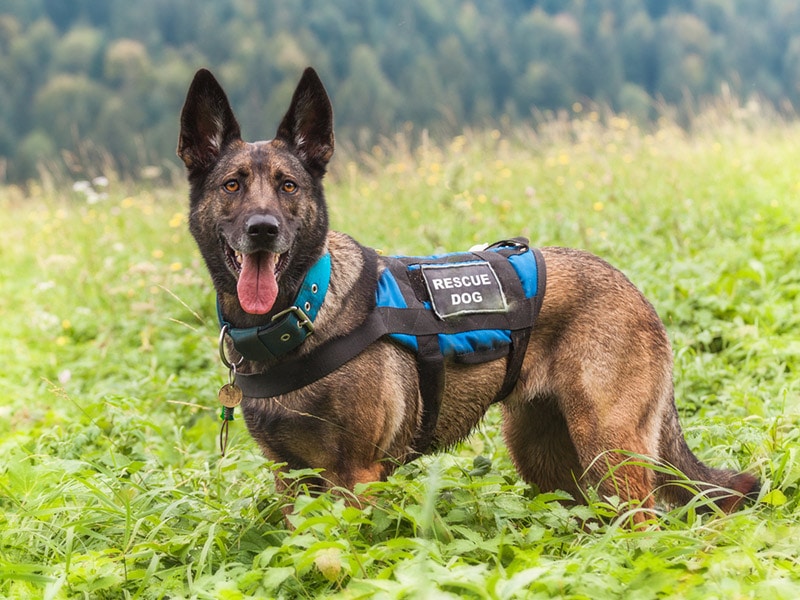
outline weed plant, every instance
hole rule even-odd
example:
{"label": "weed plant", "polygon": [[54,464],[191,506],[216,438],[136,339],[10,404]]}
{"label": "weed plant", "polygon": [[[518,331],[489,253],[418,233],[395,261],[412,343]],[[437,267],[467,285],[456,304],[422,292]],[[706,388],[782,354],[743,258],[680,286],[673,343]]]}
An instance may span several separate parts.
{"label": "weed plant", "polygon": [[533,130],[472,131],[440,145],[425,139],[413,148],[402,134],[365,153],[336,156],[327,189],[333,226],[391,254],[451,251],[522,234],[536,244],[587,248],[621,268],[649,297],[667,326],[674,348],[677,403],[691,448],[709,464],[755,472],[764,484],[759,502],[733,515],[697,515],[702,498],[684,508],[661,507],[657,523],[642,531],[625,527],[634,506],[590,494],[588,506],[565,508],[559,494],[542,494],[519,482],[499,433],[499,413],[494,407],[479,430],[455,450],[404,466],[386,481],[358,489],[371,503],[357,508],[336,495],[300,496],[290,505],[292,530],[282,520],[285,501],[275,494],[276,466],[263,459],[239,419],[233,422],[228,454],[223,458],[216,447],[219,428],[216,392],[226,375],[216,356],[217,328],[212,287],[186,228],[186,186],[161,189],[113,182],[101,200],[90,203],[81,191],[1,189],[0,390],[0,596],[10,598],[593,598],[791,598],[800,596],[799,434],[800,302],[800,125],[742,111],[699,121],[691,135],[666,120],[648,132],[625,119],[576,108],[574,113]]}

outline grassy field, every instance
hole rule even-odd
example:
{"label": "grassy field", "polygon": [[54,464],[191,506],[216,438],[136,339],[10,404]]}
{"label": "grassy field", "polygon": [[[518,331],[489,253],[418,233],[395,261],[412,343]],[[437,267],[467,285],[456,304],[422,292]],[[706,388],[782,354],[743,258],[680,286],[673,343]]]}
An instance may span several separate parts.
{"label": "grassy field", "polygon": [[216,356],[217,329],[210,283],[186,228],[186,189],[112,185],[98,192],[0,189],[0,357],[0,598],[585,598],[794,599],[800,596],[799,428],[800,422],[800,124],[776,122],[743,109],[700,119],[691,136],[667,122],[647,133],[620,117],[605,118],[586,111],[536,130],[471,132],[442,145],[394,138],[357,160],[337,155],[327,188],[333,226],[390,253],[431,253],[523,233],[538,245],[569,245],[591,250],[620,267],[649,297],[666,324],[674,347],[677,399],[689,445],[713,466],[747,469],[759,475],[764,486],[760,502],[734,515],[698,516],[692,508],[662,512],[657,527],[633,532],[623,526],[625,509],[616,498],[594,498],[589,507],[569,509],[518,482],[500,435],[496,408],[476,433],[453,452],[419,460],[369,489],[375,504],[360,510],[330,496],[297,498],[289,532],[281,518],[272,465],[262,458],[239,420],[233,422],[228,455],[219,457],[216,391],[226,375]]}

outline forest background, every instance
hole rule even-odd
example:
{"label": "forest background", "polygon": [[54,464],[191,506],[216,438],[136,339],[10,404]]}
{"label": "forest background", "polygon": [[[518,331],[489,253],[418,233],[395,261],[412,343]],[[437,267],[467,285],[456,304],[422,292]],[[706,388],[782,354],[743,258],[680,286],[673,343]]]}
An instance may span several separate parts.
{"label": "forest background", "polygon": [[61,175],[85,179],[111,172],[125,178],[162,177],[181,172],[173,153],[177,137],[177,115],[193,72],[202,65],[213,69],[226,87],[248,138],[270,136],[302,69],[312,64],[321,74],[335,103],[338,137],[359,149],[402,128],[445,137],[470,126],[514,126],[595,104],[646,122],[667,114],[686,126],[703,102],[722,93],[744,101],[754,98],[792,116],[800,100],[800,4],[793,0],[427,0],[384,1],[170,0],[0,0],[0,184]]}

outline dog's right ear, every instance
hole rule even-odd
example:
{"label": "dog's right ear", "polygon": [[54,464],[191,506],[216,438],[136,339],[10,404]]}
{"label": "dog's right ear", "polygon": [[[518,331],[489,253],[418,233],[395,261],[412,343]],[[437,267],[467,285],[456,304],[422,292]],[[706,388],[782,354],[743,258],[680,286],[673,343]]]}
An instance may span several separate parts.
{"label": "dog's right ear", "polygon": [[208,168],[228,144],[241,138],[240,128],[224,91],[212,74],[207,69],[200,69],[195,75],[188,91],[181,115],[181,127],[177,153],[190,171]]}

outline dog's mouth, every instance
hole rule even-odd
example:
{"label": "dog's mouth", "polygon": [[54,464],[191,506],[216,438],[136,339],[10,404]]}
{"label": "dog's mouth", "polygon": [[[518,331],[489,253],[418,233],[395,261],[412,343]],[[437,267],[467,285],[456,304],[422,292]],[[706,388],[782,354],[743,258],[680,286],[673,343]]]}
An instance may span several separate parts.
{"label": "dog's mouth", "polygon": [[251,314],[267,314],[272,308],[278,295],[278,281],[287,261],[288,251],[280,254],[267,251],[258,251],[246,254],[236,250],[223,240],[226,262],[229,269],[237,279],[237,293],[242,309]]}

